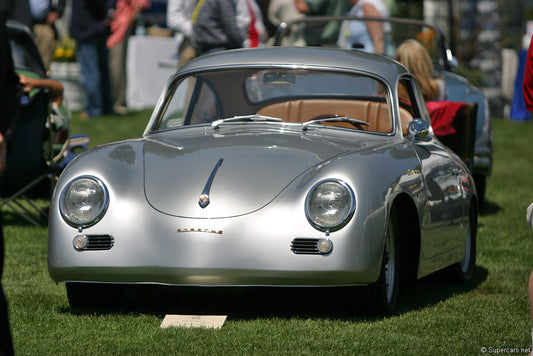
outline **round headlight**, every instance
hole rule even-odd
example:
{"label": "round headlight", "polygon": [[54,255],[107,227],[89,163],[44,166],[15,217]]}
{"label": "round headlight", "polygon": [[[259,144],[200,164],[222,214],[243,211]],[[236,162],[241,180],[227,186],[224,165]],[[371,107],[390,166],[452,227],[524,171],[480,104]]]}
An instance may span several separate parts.
{"label": "round headlight", "polygon": [[107,190],[102,181],[94,177],[84,176],[71,181],[64,189],[60,198],[60,211],[63,218],[68,224],[77,227],[87,227],[96,224],[102,217],[107,209],[109,199]]}
{"label": "round headlight", "polygon": [[347,184],[339,180],[327,180],[317,183],[310,191],[306,199],[306,214],[309,221],[316,229],[323,231],[334,231],[343,227],[350,219],[353,214],[355,207],[355,197],[353,192]]}

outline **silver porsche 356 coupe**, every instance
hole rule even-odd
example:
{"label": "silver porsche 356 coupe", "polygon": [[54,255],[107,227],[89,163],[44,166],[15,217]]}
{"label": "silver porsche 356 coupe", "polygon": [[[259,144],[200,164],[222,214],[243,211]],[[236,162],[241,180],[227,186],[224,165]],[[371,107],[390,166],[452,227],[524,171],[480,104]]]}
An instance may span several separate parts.
{"label": "silver porsche 356 coupe", "polygon": [[57,184],[50,209],[48,266],[52,280],[65,283],[71,306],[111,303],[123,286],[139,284],[159,284],[175,286],[273,286],[316,287],[368,286],[377,307],[385,313],[396,308],[400,277],[420,278],[443,269],[459,280],[471,280],[475,264],[477,220],[477,200],[474,180],[463,161],[435,138],[417,82],[403,66],[384,56],[340,49],[276,47],[234,50],[203,56],[180,68],[167,84],[141,138],[103,145],[80,154],[63,172]]}

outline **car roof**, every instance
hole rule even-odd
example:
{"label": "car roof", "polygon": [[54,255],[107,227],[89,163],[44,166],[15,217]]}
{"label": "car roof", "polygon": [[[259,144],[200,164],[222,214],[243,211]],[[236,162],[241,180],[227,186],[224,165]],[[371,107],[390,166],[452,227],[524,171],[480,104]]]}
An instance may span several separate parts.
{"label": "car roof", "polygon": [[262,47],[262,48],[227,50],[198,57],[185,65],[178,70],[178,75],[193,71],[227,68],[263,67],[300,67],[321,68],[372,73],[382,77],[390,83],[394,83],[400,75],[408,72],[404,66],[390,58],[357,50],[351,50],[316,47]]}

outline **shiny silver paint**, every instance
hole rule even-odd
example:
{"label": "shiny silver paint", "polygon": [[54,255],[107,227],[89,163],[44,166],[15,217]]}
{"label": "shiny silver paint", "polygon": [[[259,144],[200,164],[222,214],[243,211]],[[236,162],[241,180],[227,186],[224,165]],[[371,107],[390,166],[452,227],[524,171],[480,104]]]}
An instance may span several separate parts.
{"label": "shiny silver paint", "polygon": [[[267,48],[263,49],[229,51],[199,58],[178,71],[163,93],[142,138],[102,145],[78,156],[60,176],[50,208],[48,267],[51,278],[57,282],[151,283],[177,285],[272,286],[334,286],[371,284],[378,279],[384,250],[387,222],[392,209],[413,209],[415,219],[408,224],[420,225],[419,236],[412,236],[420,259],[416,265],[416,276],[421,277],[462,260],[465,252],[470,204],[475,204],[475,188],[469,171],[459,158],[434,138],[430,128],[427,137],[418,136],[416,130],[404,137],[400,129],[395,85],[400,76],[410,77],[403,67],[384,57],[344,51],[306,48]],[[168,91],[173,82],[185,76],[215,68],[235,69],[247,66],[261,68],[327,68],[346,73],[366,73],[377,76],[389,86],[394,109],[395,130],[391,133],[376,135],[353,130],[315,125],[303,131],[301,124],[278,122],[233,122],[214,127],[208,124],[157,131],[152,130],[165,106]],[[83,175],[97,176],[107,187],[110,201],[108,211],[97,224],[79,231],[65,223],[59,214],[58,199],[63,189],[72,179]],[[306,195],[315,184],[326,179],[340,179],[354,191],[356,205],[352,218],[342,229],[329,233],[318,231],[307,220],[305,212]],[[299,255],[291,252],[291,241],[296,238],[331,239],[333,250],[327,255]],[[110,234],[115,240],[111,249],[100,251],[75,251],[72,240],[80,234]],[[223,158],[211,183],[209,206],[201,207],[197,201],[217,163]]]}

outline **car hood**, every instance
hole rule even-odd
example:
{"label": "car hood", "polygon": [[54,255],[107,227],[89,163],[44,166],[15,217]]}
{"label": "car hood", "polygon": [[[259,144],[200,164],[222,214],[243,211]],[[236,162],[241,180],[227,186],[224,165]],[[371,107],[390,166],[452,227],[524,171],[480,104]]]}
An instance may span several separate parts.
{"label": "car hood", "polygon": [[[149,204],[159,211],[171,215],[192,218],[221,218],[246,214],[261,208],[270,202],[294,179],[312,167],[348,151],[357,150],[369,145],[362,142],[338,141],[299,134],[257,134],[251,135],[241,134],[228,136],[214,135],[204,135],[189,137],[149,139],[144,145],[145,193]],[[209,204],[202,208],[199,203],[200,195],[209,188]],[[211,186],[207,188],[211,176]]]}

